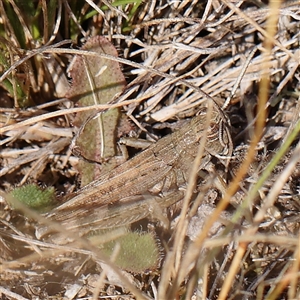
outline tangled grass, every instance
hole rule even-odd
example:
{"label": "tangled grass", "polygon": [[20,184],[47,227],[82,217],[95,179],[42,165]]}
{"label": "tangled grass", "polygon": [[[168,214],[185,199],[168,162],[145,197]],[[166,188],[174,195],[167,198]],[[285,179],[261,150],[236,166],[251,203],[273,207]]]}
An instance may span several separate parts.
{"label": "tangled grass", "polygon": [[[190,199],[185,198],[181,215],[168,213],[172,226],[167,230],[148,228],[156,238],[161,252],[160,266],[141,273],[121,271],[96,248],[85,240],[78,238],[74,244],[60,245],[37,239],[34,234],[35,221],[9,208],[2,196],[0,226],[1,260],[0,279],[0,294],[3,299],[100,299],[107,297],[113,299],[300,299],[299,280],[299,156],[299,40],[300,18],[299,1],[271,1],[267,5],[261,1],[147,1],[83,2],[60,0],[47,2],[29,2],[23,7],[16,1],[1,1],[1,88],[0,92],[1,150],[1,189],[6,192],[30,182],[55,187],[58,196],[76,189],[77,166],[79,158],[73,155],[69,146],[75,133],[72,124],[75,112],[94,109],[103,110],[120,107],[135,126],[136,135],[158,138],[169,132],[176,125],[175,120],[193,117],[200,107],[207,104],[209,94],[230,117],[234,151],[228,170],[217,164],[212,173],[225,184],[222,190],[203,184],[198,197],[200,210],[187,204]],[[70,84],[66,69],[75,54],[84,54],[78,48],[88,36],[104,35],[118,50],[119,58],[110,57],[121,64],[127,84],[124,90],[108,103],[89,107],[76,107],[71,100],[64,98]],[[190,224],[197,224],[202,229],[190,234]],[[214,224],[221,224],[214,235],[210,230]],[[193,195],[193,185],[187,185],[186,189]],[[213,205],[206,210],[205,201]]]}

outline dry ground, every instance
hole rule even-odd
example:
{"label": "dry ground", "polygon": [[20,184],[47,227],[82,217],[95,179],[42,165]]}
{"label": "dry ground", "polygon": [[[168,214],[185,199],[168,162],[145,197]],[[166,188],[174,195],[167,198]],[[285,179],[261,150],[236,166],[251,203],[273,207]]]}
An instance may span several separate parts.
{"label": "dry ground", "polygon": [[[67,1],[60,2],[61,10],[56,11],[56,28],[46,40],[33,43],[25,52],[18,51],[18,38],[13,36],[8,46],[12,68],[0,78],[22,78],[28,98],[24,109],[16,97],[3,86],[0,92],[1,134],[0,162],[1,190],[7,192],[16,186],[34,182],[42,186],[54,186],[59,197],[79,187],[77,166],[80,158],[70,151],[70,144],[75,132],[73,102],[64,98],[70,82],[66,69],[76,50],[88,36],[104,35],[117,49],[127,84],[124,90],[113,99],[109,107],[119,107],[130,119],[131,129],[139,138],[158,139],[180,126],[182,121],[195,115],[209,101],[203,91],[213,98],[226,112],[229,118],[233,144],[233,153],[228,170],[215,159],[213,176],[218,176],[225,185],[224,191],[198,181],[203,213],[190,210],[175,224],[178,212],[168,214],[173,227],[163,230],[158,223],[151,220],[135,225],[134,229],[151,231],[160,246],[160,266],[140,273],[126,272],[120,273],[111,265],[105,268],[102,254],[92,246],[79,240],[73,245],[56,245],[36,238],[34,232],[36,221],[10,209],[2,198],[0,216],[0,299],[300,299],[299,263],[300,259],[299,236],[300,182],[299,165],[299,62],[300,2],[296,1],[275,2],[214,0],[210,1],[153,1],[142,2],[128,23],[122,14],[129,16],[132,4],[104,10],[85,21],[75,14],[79,29],[72,44],[63,42],[71,38],[66,24],[70,13],[67,8]],[[227,219],[218,228],[218,233],[209,233],[210,223],[199,232],[185,233],[187,223],[202,227],[204,201],[219,207],[208,212],[211,223],[220,217]],[[87,2],[80,12],[81,16],[92,10]],[[5,16],[0,21],[5,25]]]}

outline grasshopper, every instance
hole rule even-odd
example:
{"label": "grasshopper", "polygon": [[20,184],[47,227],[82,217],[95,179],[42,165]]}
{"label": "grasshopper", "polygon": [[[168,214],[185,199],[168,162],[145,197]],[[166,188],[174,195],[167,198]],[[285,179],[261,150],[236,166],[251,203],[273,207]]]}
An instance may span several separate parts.
{"label": "grasshopper", "polygon": [[[162,138],[134,157],[75,192],[72,198],[49,212],[46,217],[58,222],[66,229],[76,229],[82,236],[93,230],[115,227],[131,223],[144,218],[150,214],[151,208],[149,197],[153,197],[154,207],[157,203],[160,208],[165,208],[180,200],[184,197],[184,192],[178,188],[187,183],[190,169],[198,150],[198,146],[205,130],[207,130],[207,138],[204,155],[200,168],[205,168],[205,164],[214,156],[220,159],[226,167],[233,151],[229,120],[222,110],[214,103],[208,128],[205,128],[208,110],[204,108],[180,129]],[[48,230],[44,228],[38,228],[38,235],[42,236]],[[155,188],[157,192],[150,192]]]}

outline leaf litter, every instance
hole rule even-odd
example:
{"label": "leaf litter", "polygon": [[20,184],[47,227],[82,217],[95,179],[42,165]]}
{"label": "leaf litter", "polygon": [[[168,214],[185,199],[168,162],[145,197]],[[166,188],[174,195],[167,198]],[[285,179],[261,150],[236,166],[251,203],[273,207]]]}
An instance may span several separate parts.
{"label": "leaf litter", "polygon": [[[241,212],[240,218],[247,221],[241,224],[246,228],[258,226],[258,231],[245,236],[240,225],[223,225],[224,229],[231,228],[231,233],[206,239],[202,244],[204,250],[199,252],[199,262],[193,270],[187,269],[180,286],[175,285],[180,268],[180,256],[173,260],[171,255],[172,243],[166,246],[166,258],[160,269],[149,274],[123,274],[134,287],[119,278],[117,285],[101,280],[94,249],[84,252],[84,248],[53,245],[35,239],[30,220],[22,220],[2,202],[1,215],[1,288],[0,292],[5,298],[28,299],[36,296],[44,298],[62,297],[63,293],[75,284],[81,286],[73,294],[69,292],[65,296],[72,299],[102,295],[126,299],[130,298],[172,299],[169,297],[218,299],[239,245],[245,245],[247,252],[239,259],[240,266],[231,282],[231,289],[226,299],[294,299],[299,297],[298,263],[299,205],[299,162],[291,160],[297,153],[296,140],[276,164],[269,176],[245,207],[239,208],[270,163],[271,159],[296,126],[299,113],[299,2],[288,1],[281,4],[278,24],[269,61],[270,82],[265,131],[272,129],[274,133],[262,140],[245,178],[240,180],[240,187],[226,213]],[[122,66],[128,84],[120,94],[106,101],[121,106],[126,103],[122,109],[142,129],[147,128],[150,132],[145,135],[163,136],[167,130],[150,130],[162,122],[173,124],[178,119],[192,117],[207,100],[196,88],[201,88],[222,106],[227,99],[227,112],[231,120],[235,151],[231,163],[228,181],[235,175],[241,163],[247,159],[248,142],[255,123],[258,87],[261,80],[265,30],[270,8],[263,3],[229,2],[224,0],[201,3],[197,1],[154,1],[142,3],[137,14],[126,23],[133,27],[129,33],[122,32],[123,20],[116,11],[105,11],[101,17],[94,18],[86,35],[96,32],[107,38],[118,50],[118,57],[124,59]],[[67,193],[75,189],[74,179],[79,159],[68,150],[74,132],[72,115],[49,117],[51,111],[71,107],[73,102],[65,100],[54,102],[53,107],[40,104],[30,109],[14,110],[8,93],[8,105],[1,107],[1,126],[12,125],[10,130],[1,129],[1,187],[7,191],[11,190],[15,185],[29,181],[53,185],[60,191]],[[60,56],[69,59],[71,51],[67,48],[61,53],[59,48],[51,47],[36,54]],[[272,203],[259,223],[253,223],[253,218],[264,206],[272,194]],[[202,202],[219,202],[220,191],[210,189]],[[197,223],[197,209],[194,215],[189,214],[188,218]],[[26,119],[30,123],[25,126],[13,127]],[[281,180],[282,188],[274,194],[274,188]],[[189,256],[189,248],[183,248],[182,257]],[[131,9],[129,4],[122,8],[125,15]],[[290,171],[287,166],[293,162],[293,167]],[[46,85],[45,76],[41,89]],[[199,234],[192,231],[191,236]],[[163,244],[169,237],[164,237]]]}

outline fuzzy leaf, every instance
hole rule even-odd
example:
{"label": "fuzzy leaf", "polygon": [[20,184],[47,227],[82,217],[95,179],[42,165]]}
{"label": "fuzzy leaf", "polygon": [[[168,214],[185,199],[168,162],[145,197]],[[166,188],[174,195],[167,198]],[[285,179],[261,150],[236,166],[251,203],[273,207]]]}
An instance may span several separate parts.
{"label": "fuzzy leaf", "polygon": [[160,258],[160,250],[159,245],[152,233],[146,233],[142,234],[137,232],[129,232],[124,235],[120,237],[113,241],[108,242],[102,245],[103,249],[101,250],[108,256],[112,254],[116,243],[119,243],[121,247],[120,252],[115,262],[117,266],[127,271],[130,271],[136,273],[140,273],[146,270],[153,270],[157,268],[159,264]]}
{"label": "fuzzy leaf", "polygon": [[[85,57],[77,55],[74,60],[70,69],[70,75],[73,81],[71,88],[66,96],[77,102],[78,106],[86,106],[98,104],[107,104],[113,99],[115,95],[121,92],[125,86],[125,79],[121,70],[118,62],[99,57],[85,56]],[[116,134],[120,114],[118,109],[111,109],[106,112],[102,113],[95,119],[85,122],[89,117],[95,115],[96,111],[81,112],[77,114],[74,125],[80,128],[83,124],[85,126],[77,140],[76,145],[79,152],[83,157],[93,162],[101,162],[117,155],[116,146]],[[79,171],[81,175],[81,184],[85,185],[99,176],[99,172],[109,171],[115,167],[116,163],[107,164],[100,166],[96,164],[85,161],[81,161],[79,167]],[[113,56],[117,56],[117,52],[113,45],[105,38],[101,36],[97,36],[89,39],[81,50],[87,50],[99,53],[105,53]],[[104,145],[100,146],[103,139]]]}
{"label": "fuzzy leaf", "polygon": [[[14,199],[22,203],[35,210],[37,210],[43,212],[49,210],[50,207],[54,205],[55,201],[55,190],[53,187],[49,187],[43,190],[38,187],[37,185],[33,184],[29,184],[24,186],[16,188],[9,193],[9,195],[13,196]],[[14,207],[18,208],[17,203],[9,203]]]}

